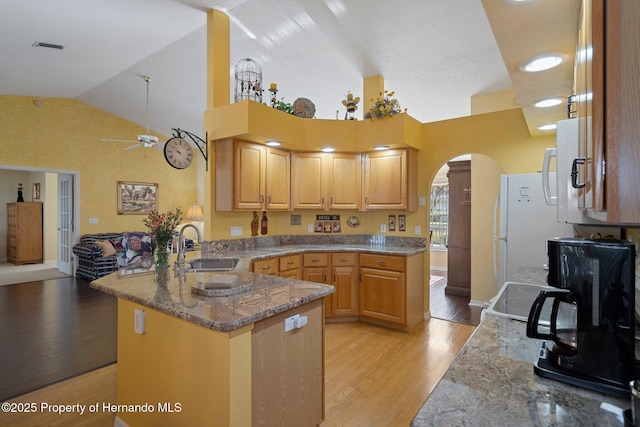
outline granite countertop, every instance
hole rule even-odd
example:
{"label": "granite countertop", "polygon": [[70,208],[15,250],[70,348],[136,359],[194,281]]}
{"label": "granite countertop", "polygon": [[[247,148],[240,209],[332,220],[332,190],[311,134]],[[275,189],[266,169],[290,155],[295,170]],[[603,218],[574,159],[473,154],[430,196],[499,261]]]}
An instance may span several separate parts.
{"label": "granite countertop", "polygon": [[516,320],[492,317],[486,317],[475,331],[412,422],[411,426],[552,426],[624,426],[623,411],[630,408],[630,401],[595,392],[537,376],[532,369],[542,341],[526,337],[526,324]]}
{"label": "granite countertop", "polygon": [[[188,273],[180,275],[173,267],[146,273],[126,275],[116,272],[91,282],[92,287],[115,296],[210,329],[225,332],[231,331],[321,298],[334,292],[333,286],[316,283],[246,272],[230,273],[209,272],[205,273]],[[204,296],[192,292],[192,287],[201,288],[206,281],[225,279],[235,280],[234,288],[243,288],[242,292],[227,296]]]}

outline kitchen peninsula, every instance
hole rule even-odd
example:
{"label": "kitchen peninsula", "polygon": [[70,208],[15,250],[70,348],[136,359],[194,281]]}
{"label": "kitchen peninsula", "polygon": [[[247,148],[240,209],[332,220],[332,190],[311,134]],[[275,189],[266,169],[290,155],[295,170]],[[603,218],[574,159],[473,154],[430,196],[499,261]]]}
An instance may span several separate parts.
{"label": "kitchen peninsula", "polygon": [[[305,237],[270,236],[265,238],[207,242],[200,252],[189,252],[186,259],[214,257],[235,257],[240,259],[234,270],[227,273],[204,272],[179,274],[173,269],[136,275],[127,275],[117,272],[94,281],[90,286],[118,297],[118,362],[117,387],[118,405],[154,405],[154,412],[118,412],[119,425],[142,425],[268,425],[275,416],[282,425],[315,425],[321,422],[324,412],[324,298],[334,292],[334,287],[326,284],[250,272],[253,261],[271,257],[306,253],[352,251],[423,259],[424,239],[389,240],[386,245],[370,243],[369,237],[340,236],[326,241],[315,239],[315,245]],[[204,283],[211,280],[235,282],[234,288],[245,290],[230,296],[205,296],[192,292],[192,287],[202,288]],[[306,318],[306,323],[284,333],[285,319],[295,315]],[[142,321],[145,331],[135,331]],[[422,307],[422,294],[418,300]]]}

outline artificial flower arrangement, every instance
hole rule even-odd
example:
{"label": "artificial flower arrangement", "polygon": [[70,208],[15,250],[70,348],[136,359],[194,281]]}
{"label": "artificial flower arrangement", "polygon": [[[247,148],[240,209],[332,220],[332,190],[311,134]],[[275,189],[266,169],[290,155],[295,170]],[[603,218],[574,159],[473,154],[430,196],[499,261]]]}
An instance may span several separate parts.
{"label": "artificial flower arrangement", "polygon": [[395,93],[396,92],[384,90],[384,92],[380,92],[378,99],[370,99],[375,102],[372,107],[364,114],[364,118],[377,119],[397,114],[402,112],[406,113],[407,109],[402,110],[398,101],[392,98]]}

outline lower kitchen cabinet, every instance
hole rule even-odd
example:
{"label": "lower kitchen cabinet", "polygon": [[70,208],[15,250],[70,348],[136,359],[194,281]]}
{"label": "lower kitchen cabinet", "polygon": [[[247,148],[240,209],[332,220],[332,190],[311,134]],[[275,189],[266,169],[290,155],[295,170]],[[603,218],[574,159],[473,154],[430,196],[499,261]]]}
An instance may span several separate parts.
{"label": "lower kitchen cabinet", "polygon": [[299,253],[294,255],[291,255],[279,257],[274,257],[257,260],[252,262],[251,271],[257,273],[268,275],[275,275],[281,277],[291,278],[301,280],[302,278],[302,272],[300,268],[300,257]]}
{"label": "lower kitchen cabinet", "polygon": [[333,253],[331,257],[331,284],[337,289],[334,293],[324,298],[331,298],[331,311],[327,313],[327,316],[358,316],[358,304],[357,257],[356,253]]}
{"label": "lower kitchen cabinet", "polygon": [[424,261],[422,253],[410,256],[396,256],[360,253],[359,262],[360,268],[359,311],[360,319],[377,324],[406,331],[412,329],[424,320]]}

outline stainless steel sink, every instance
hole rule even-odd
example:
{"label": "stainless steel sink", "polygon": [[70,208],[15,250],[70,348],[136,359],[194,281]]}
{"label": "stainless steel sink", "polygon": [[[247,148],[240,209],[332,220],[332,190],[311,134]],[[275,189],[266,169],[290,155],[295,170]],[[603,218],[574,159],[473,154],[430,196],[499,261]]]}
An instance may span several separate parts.
{"label": "stainless steel sink", "polygon": [[188,266],[187,272],[225,271],[229,271],[234,269],[237,265],[239,261],[239,258],[201,258],[188,261],[185,262]]}

